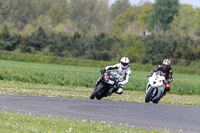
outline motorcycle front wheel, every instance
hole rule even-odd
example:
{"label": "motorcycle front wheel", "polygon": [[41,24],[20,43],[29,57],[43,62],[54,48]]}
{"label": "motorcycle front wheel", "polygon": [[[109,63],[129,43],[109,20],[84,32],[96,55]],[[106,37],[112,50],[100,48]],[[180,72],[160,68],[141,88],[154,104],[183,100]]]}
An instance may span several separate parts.
{"label": "motorcycle front wheel", "polygon": [[[99,94],[104,86],[101,82],[96,88],[90,97],[90,99],[94,99],[98,94],[98,92]],[[97,99],[100,100],[100,98]]]}
{"label": "motorcycle front wheel", "polygon": [[98,100],[100,100],[104,97],[102,96],[101,96],[97,95],[96,98]]}
{"label": "motorcycle front wheel", "polygon": [[153,88],[151,87],[146,95],[145,99],[145,103],[147,103],[151,101],[152,99],[153,92],[155,88]]}

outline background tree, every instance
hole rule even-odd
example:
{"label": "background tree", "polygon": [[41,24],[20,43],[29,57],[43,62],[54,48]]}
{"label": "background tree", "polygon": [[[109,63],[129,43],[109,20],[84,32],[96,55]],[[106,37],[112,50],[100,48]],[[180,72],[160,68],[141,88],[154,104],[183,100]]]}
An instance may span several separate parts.
{"label": "background tree", "polygon": [[174,56],[175,55],[173,55],[176,49],[176,40],[171,36],[167,36],[161,35],[157,36],[153,35],[153,36],[144,37],[143,42],[146,46],[145,57],[144,55],[143,60],[142,58],[143,63],[151,63],[155,65],[158,64],[160,64],[163,59],[166,58],[170,58]]}
{"label": "background tree", "polygon": [[48,39],[46,34],[43,28],[41,27],[39,27],[37,31],[33,33],[29,36],[26,37],[23,41],[21,47],[21,51],[24,52],[34,53],[36,51],[40,51],[47,46],[48,42],[47,44]]}
{"label": "background tree", "polygon": [[150,15],[149,25],[150,27],[148,28],[153,29],[157,24],[162,26],[160,27],[164,30],[166,30],[171,22],[172,22],[175,15],[177,15],[179,7],[179,0],[155,0],[155,3],[153,5],[155,12]]}
{"label": "background tree", "polygon": [[7,26],[5,25],[4,24],[3,28],[0,38],[0,49],[3,50],[13,51],[14,50],[18,47],[19,43],[19,37],[15,34],[11,34],[8,30]]}
{"label": "background tree", "polygon": [[127,10],[127,8],[131,7],[131,5],[129,1],[130,0],[118,0],[113,4],[111,6],[111,12],[110,13],[111,19],[115,19],[117,15],[120,15],[118,14],[122,13]]}
{"label": "background tree", "polygon": [[52,20],[54,25],[55,25],[61,22],[66,18],[67,18],[67,13],[64,13],[64,12],[60,6],[58,4],[54,3],[51,8],[47,11],[47,14],[51,17],[51,21]]}
{"label": "background tree", "polygon": [[72,44],[71,37],[65,35],[60,33],[59,34],[53,33],[51,33],[48,38],[49,38],[48,42],[49,46],[50,47],[48,47],[44,50],[47,50],[42,52],[51,52],[53,55],[58,56],[72,57],[72,54],[68,51],[72,50],[71,47],[72,49]]}
{"label": "background tree", "polygon": [[[144,5],[140,6],[133,7],[129,8],[124,12],[118,15],[113,22],[114,24],[114,30],[127,33],[133,33],[142,35],[144,31],[146,31],[148,28],[148,19],[149,13],[153,12],[153,7],[151,3],[145,3]],[[117,33],[119,34],[118,31]]]}
{"label": "background tree", "polygon": [[140,62],[144,55],[145,55],[146,47],[141,40],[141,38],[133,36],[134,35],[129,34],[125,36],[124,40],[124,44],[123,49],[122,49],[120,54],[122,55],[120,56],[125,56],[129,57],[130,61],[133,62]]}
{"label": "background tree", "polygon": [[113,20],[114,28],[121,28],[119,29],[123,30],[131,23],[136,19],[136,12],[133,12],[135,11],[131,8],[128,9],[124,12],[118,15],[114,21]]}
{"label": "background tree", "polygon": [[70,3],[70,19],[76,22],[77,26],[78,26],[78,28],[82,29],[86,29],[90,28],[91,24],[94,24],[96,20],[96,15],[94,11],[95,9],[96,3],[97,5],[97,0],[86,0],[82,1],[78,0],[71,0]]}
{"label": "background tree", "polygon": [[173,21],[170,25],[169,33],[171,33],[177,36],[178,34],[181,37],[194,37],[197,30],[200,25],[200,13],[199,9],[193,9],[192,5],[187,5],[185,4],[180,6],[179,11],[177,16],[175,16]]}
{"label": "background tree", "polygon": [[109,14],[110,16],[109,12],[108,1],[110,0],[99,0],[101,1],[97,1],[99,2],[97,3],[93,13],[95,17],[94,18],[94,22],[93,26],[94,26],[92,30],[97,32],[100,33],[105,31],[109,31],[111,28],[111,23],[109,21]]}
{"label": "background tree", "polygon": [[[107,5],[109,0],[41,0],[0,0],[0,50],[6,50],[13,51],[18,49],[22,52],[37,53],[41,53],[47,55],[52,55],[66,57],[101,60],[118,60],[123,56],[128,56],[132,62],[137,62],[157,64],[164,58],[171,58],[173,63],[176,64],[192,65],[199,61],[200,35],[200,8],[194,8],[192,5],[180,4],[178,0],[156,0],[154,4],[141,0],[138,5],[131,5],[128,0],[116,0],[111,6]],[[149,29],[153,30],[149,35],[143,36],[144,31]]]}

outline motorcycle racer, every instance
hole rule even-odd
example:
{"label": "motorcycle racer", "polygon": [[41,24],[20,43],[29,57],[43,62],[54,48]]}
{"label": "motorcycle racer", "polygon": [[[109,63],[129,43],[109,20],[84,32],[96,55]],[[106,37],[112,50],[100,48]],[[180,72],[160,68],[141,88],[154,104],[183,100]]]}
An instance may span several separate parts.
{"label": "motorcycle racer", "polygon": [[173,80],[172,76],[173,72],[173,71],[170,65],[171,65],[171,63],[170,59],[164,59],[162,65],[160,65],[156,68],[153,70],[152,71],[148,76],[149,77],[151,77],[154,72],[161,71],[166,80],[164,81],[163,81],[165,85],[165,89],[163,95],[163,96],[166,95],[166,92],[170,91],[170,84]]}
{"label": "motorcycle racer", "polygon": [[[131,70],[129,64],[130,63],[128,58],[127,57],[123,57],[122,59],[121,57],[120,63],[116,64],[112,66],[108,66],[100,70],[101,74],[108,70],[118,69],[118,71],[117,71],[120,76],[119,77],[119,81],[117,86],[118,86],[114,91],[116,92],[114,93],[121,94],[123,93],[123,85],[127,84],[131,73]],[[96,86],[98,83],[97,81]]]}

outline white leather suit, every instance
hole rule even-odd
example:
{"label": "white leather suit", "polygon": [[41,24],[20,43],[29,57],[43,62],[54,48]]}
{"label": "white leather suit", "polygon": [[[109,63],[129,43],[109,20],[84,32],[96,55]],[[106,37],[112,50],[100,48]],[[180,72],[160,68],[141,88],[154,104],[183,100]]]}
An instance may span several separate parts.
{"label": "white leather suit", "polygon": [[123,85],[127,84],[131,73],[130,67],[128,66],[127,68],[123,69],[123,66],[119,63],[117,64],[112,66],[108,66],[104,68],[107,70],[119,69],[118,70],[118,72],[120,76],[119,77],[119,83],[118,83],[120,87],[118,89],[116,92],[116,93],[121,94],[123,93]]}

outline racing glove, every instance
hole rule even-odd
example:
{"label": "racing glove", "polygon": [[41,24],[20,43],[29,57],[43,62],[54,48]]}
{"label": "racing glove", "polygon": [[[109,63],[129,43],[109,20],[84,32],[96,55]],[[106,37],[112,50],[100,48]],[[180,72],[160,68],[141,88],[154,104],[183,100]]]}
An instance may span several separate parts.
{"label": "racing glove", "polygon": [[152,75],[152,73],[151,73],[147,75],[147,77],[151,77]]}
{"label": "racing glove", "polygon": [[173,79],[168,79],[167,81],[169,84],[172,80]]}
{"label": "racing glove", "polygon": [[165,84],[167,84],[169,83],[165,80],[163,80],[164,85]]}
{"label": "racing glove", "polygon": [[122,87],[123,86],[121,82],[119,82],[117,86],[120,87]]}
{"label": "racing glove", "polygon": [[105,73],[106,69],[104,68],[100,70],[101,75],[102,74]]}

